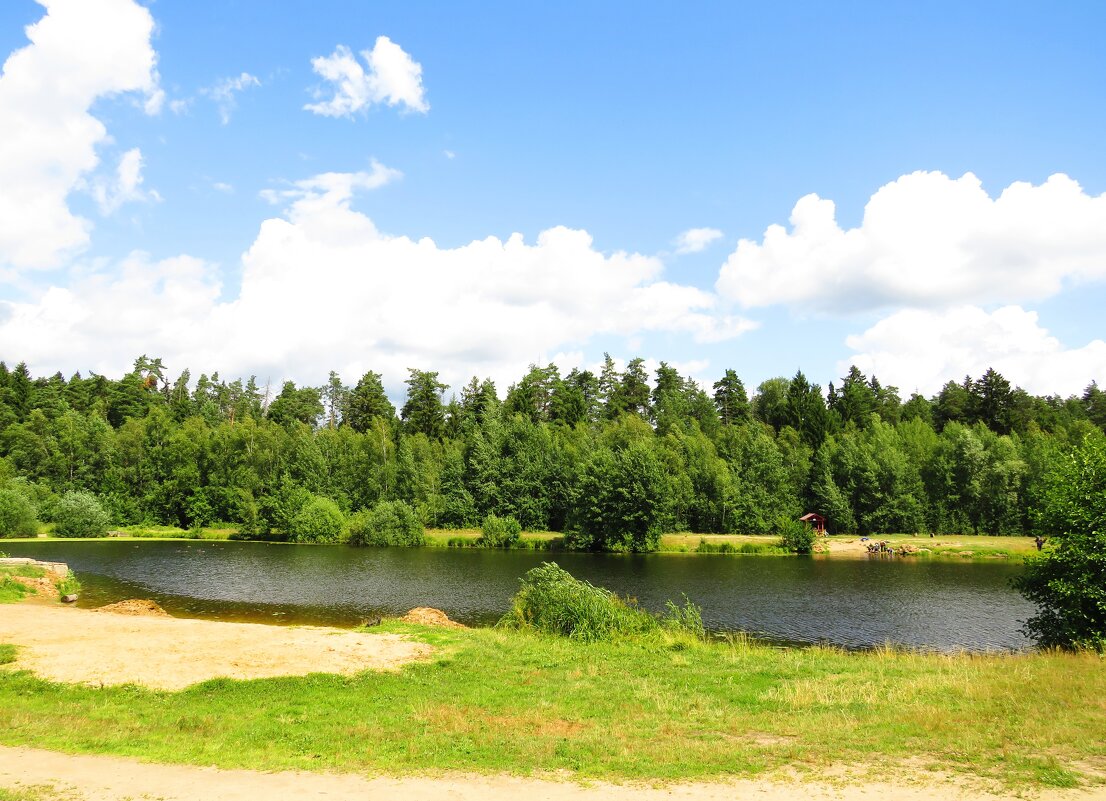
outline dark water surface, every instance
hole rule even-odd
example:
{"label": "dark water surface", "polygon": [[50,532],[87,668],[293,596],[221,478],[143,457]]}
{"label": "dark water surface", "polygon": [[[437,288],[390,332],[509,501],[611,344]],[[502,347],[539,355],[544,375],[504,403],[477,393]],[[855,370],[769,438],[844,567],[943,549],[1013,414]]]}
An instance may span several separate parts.
{"label": "dark water surface", "polygon": [[713,632],[744,631],[787,643],[825,642],[852,648],[890,643],[945,650],[1021,649],[1031,645],[1018,630],[1034,609],[1008,585],[1021,567],[1003,563],[714,555],[657,554],[632,556],[469,549],[386,549],[234,542],[109,540],[92,542],[43,541],[2,544],[10,555],[64,561],[76,572],[84,588],[79,605],[92,607],[131,597],[152,598],[174,615],[238,620],[353,625],[371,616],[401,614],[414,606],[433,606],[468,624],[492,624],[505,612],[523,574],[530,568],[552,559],[576,576],[637,599],[649,610],[659,611],[669,598],[681,603],[683,594],[702,607],[704,622]]}

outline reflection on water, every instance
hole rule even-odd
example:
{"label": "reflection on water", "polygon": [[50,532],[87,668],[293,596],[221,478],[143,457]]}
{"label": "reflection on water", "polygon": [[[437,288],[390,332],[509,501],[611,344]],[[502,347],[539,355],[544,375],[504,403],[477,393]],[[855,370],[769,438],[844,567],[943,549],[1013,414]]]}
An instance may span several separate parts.
{"label": "reflection on water", "polygon": [[371,616],[401,614],[413,606],[434,606],[467,624],[492,624],[504,613],[523,573],[543,561],[555,560],[576,576],[635,598],[648,609],[659,611],[669,598],[681,603],[683,594],[703,608],[704,623],[714,632],[745,631],[787,643],[830,643],[852,648],[890,643],[937,649],[1021,649],[1030,644],[1018,630],[1034,609],[1008,585],[1020,567],[1001,563],[660,554],[631,556],[466,549],[383,549],[228,542],[80,542],[46,541],[33,543],[4,543],[9,554],[66,561],[84,584],[81,606],[96,606],[129,597],[151,597],[174,615],[246,620],[353,625]]}

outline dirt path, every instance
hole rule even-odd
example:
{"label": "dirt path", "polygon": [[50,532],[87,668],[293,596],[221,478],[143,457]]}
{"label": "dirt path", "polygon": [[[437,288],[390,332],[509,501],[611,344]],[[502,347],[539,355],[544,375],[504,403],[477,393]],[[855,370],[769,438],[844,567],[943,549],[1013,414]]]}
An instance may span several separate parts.
{"label": "dirt path", "polygon": [[133,616],[29,604],[11,604],[0,609],[0,642],[20,645],[17,661],[8,667],[28,670],[51,681],[104,685],[134,683],[153,688],[175,690],[216,677],[243,679],[304,674],[316,672],[352,674],[368,669],[394,669],[430,654],[431,647],[389,634],[368,634],[333,628],[272,626],[150,616]]}
{"label": "dirt path", "polygon": [[[872,783],[841,786],[819,783],[748,780],[725,783],[696,783],[660,787],[596,783],[584,786],[568,782],[497,776],[454,775],[431,778],[370,778],[361,776],[291,772],[272,773],[154,764],[113,757],[70,755],[25,748],[0,747],[0,788],[40,787],[41,798],[65,798],[74,801],[123,801],[127,799],[157,799],[161,801],[254,801],[260,799],[310,801],[362,801],[402,799],[408,801],[583,801],[730,801],[734,799],[777,799],[784,801],[993,801],[1005,797],[969,790],[955,783]],[[1048,801],[1104,801],[1106,794],[1100,787],[1090,791],[1051,791],[1023,796]]]}

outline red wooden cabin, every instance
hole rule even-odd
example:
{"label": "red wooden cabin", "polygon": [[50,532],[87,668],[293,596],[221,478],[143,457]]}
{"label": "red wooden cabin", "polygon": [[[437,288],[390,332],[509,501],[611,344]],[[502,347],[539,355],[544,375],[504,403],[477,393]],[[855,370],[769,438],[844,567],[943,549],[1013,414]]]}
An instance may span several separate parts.
{"label": "red wooden cabin", "polygon": [[826,518],[816,513],[809,513],[799,518],[802,522],[811,524],[816,536],[826,536],[826,531],[825,526],[826,522]]}

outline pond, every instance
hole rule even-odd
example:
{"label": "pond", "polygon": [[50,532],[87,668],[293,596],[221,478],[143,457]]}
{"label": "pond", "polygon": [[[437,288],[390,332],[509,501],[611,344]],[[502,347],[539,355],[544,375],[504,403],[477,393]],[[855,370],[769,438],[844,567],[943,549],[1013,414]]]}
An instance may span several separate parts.
{"label": "pond", "polygon": [[1032,644],[1018,630],[1034,610],[1009,584],[1021,567],[1002,562],[866,559],[675,554],[621,555],[429,548],[399,549],[197,541],[56,541],[2,543],[8,554],[67,562],[85,586],[79,605],[93,607],[129,597],[152,598],[174,615],[252,621],[352,625],[377,615],[396,615],[416,606],[436,606],[460,622],[490,626],[506,611],[522,574],[543,561],[555,561],[577,577],[637,599],[646,608],[659,612],[669,599],[682,604],[683,595],[702,607],[704,623],[714,632],[746,631],[774,642],[791,644],[828,643],[854,649],[887,643],[944,650],[1024,649]]}

